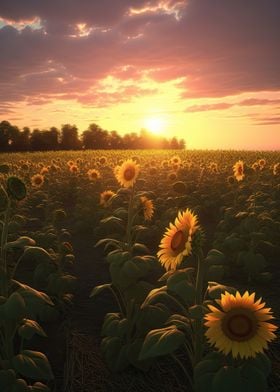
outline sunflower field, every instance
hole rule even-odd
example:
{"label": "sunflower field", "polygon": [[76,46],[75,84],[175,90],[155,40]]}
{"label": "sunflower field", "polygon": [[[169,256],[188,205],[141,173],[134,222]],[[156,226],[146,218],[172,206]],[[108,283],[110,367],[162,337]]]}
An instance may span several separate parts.
{"label": "sunflower field", "polygon": [[280,345],[279,341],[280,311],[280,153],[253,151],[121,151],[91,151],[1,154],[0,162],[0,392],[38,392],[63,391],[68,392],[115,391],[266,392],[280,391]]}

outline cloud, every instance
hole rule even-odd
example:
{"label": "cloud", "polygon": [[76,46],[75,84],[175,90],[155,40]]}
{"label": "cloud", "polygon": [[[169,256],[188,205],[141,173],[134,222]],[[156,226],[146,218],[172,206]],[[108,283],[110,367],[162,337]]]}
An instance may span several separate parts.
{"label": "cloud", "polygon": [[[123,81],[132,81],[137,85],[145,76],[159,82],[178,80],[177,86],[181,91],[181,99],[198,98],[219,98],[249,92],[280,91],[280,55],[278,39],[280,35],[280,0],[211,0],[168,0],[144,0],[136,4],[135,0],[59,0],[55,2],[30,0],[0,0],[0,16],[11,24],[0,28],[0,102],[38,101],[42,103],[60,96],[66,99],[74,99],[80,96],[86,105],[92,96],[98,104],[106,104],[103,93],[99,88],[94,95],[91,90],[109,75]],[[216,104],[187,108],[189,112],[205,110],[223,110],[231,107],[229,103]],[[31,26],[18,30],[11,23],[33,19],[40,21],[36,29]],[[253,98],[238,104],[242,106],[269,105],[276,103],[268,100],[258,100]],[[133,98],[131,91],[123,91],[129,100]],[[107,96],[108,102],[112,105],[116,100]],[[145,90],[136,93],[146,94]]]}
{"label": "cloud", "polygon": [[209,104],[194,105],[190,106],[185,109],[185,112],[192,113],[207,111],[224,110],[226,110],[236,106],[264,106],[268,105],[271,106],[280,104],[280,99],[267,99],[253,98],[249,98],[238,102],[229,103],[225,102],[221,102],[217,103]]}
{"label": "cloud", "polygon": [[221,102],[221,103],[208,104],[200,105],[194,105],[187,107],[185,111],[191,113],[206,111],[221,110],[225,110],[230,108],[235,105],[230,103]]}

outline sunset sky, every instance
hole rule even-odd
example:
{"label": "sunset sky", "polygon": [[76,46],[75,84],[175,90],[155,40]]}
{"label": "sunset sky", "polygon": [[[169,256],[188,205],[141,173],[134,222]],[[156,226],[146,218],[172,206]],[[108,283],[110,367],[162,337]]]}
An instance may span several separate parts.
{"label": "sunset sky", "polygon": [[76,124],[81,132],[94,122],[108,130],[116,130],[121,134],[147,128],[155,133],[171,137],[185,138],[189,148],[280,149],[280,0],[55,0],[0,0],[0,120],[8,120],[14,125],[46,128],[67,123]]}

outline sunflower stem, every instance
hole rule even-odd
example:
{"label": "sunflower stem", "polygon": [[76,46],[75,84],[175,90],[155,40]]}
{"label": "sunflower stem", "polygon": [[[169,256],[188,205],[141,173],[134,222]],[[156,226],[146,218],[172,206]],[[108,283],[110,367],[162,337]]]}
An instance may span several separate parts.
{"label": "sunflower stem", "polygon": [[193,390],[193,381],[190,375],[187,370],[182,363],[174,354],[170,354],[173,359],[179,366],[183,372],[187,379],[190,385],[192,390]]}
{"label": "sunflower stem", "polygon": [[133,203],[134,199],[135,187],[133,186],[131,191],[128,208],[127,228],[126,231],[126,239],[128,246],[129,252],[131,251],[132,245],[132,233],[133,215]]}
{"label": "sunflower stem", "polygon": [[[203,351],[203,318],[195,321],[195,325],[194,346],[194,364],[196,364],[202,359]],[[203,295],[202,291],[203,289],[203,278],[204,272],[203,263],[204,259],[202,250],[200,249],[197,255],[197,265],[196,288],[196,292],[195,305],[202,305],[202,301]]]}

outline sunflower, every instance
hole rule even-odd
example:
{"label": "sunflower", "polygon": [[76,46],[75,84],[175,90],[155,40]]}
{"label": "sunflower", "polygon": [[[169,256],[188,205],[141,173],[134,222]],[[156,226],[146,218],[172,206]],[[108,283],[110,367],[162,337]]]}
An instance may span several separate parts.
{"label": "sunflower", "polygon": [[120,185],[125,187],[126,188],[132,187],[135,183],[140,171],[140,167],[139,166],[136,162],[131,159],[124,161],[121,166],[117,166],[114,171],[116,178]]}
{"label": "sunflower", "polygon": [[106,207],[108,206],[111,199],[115,194],[113,191],[109,190],[105,191],[100,194],[100,205],[104,205],[102,206]]}
{"label": "sunflower", "polygon": [[262,170],[263,170],[266,164],[266,160],[264,158],[260,158],[262,159],[259,159],[258,163],[261,171]]}
{"label": "sunflower", "polygon": [[280,163],[277,163],[273,165],[273,174],[276,175],[280,175]]}
{"label": "sunflower", "polygon": [[206,321],[205,324],[208,329],[206,332],[206,336],[211,344],[215,346],[220,351],[227,355],[231,352],[234,359],[240,356],[242,358],[255,357],[257,353],[263,352],[264,349],[267,349],[267,343],[277,337],[273,332],[278,328],[267,321],[273,318],[269,308],[264,308],[265,303],[261,303],[261,298],[255,302],[255,292],[250,295],[247,290],[242,297],[239,292],[234,295],[227,292],[221,295],[221,299],[216,301],[220,306],[221,310],[211,305],[207,305],[211,311],[205,317]]}
{"label": "sunflower", "polygon": [[70,166],[69,167],[70,172],[74,173],[78,173],[79,171],[79,169],[77,165],[74,164]]}
{"label": "sunflower", "polygon": [[49,171],[48,167],[43,166],[40,171],[40,174],[43,175],[48,173]]}
{"label": "sunflower", "polygon": [[44,176],[40,174],[36,174],[31,177],[31,182],[32,186],[39,188],[43,185],[44,181]]}
{"label": "sunflower", "polygon": [[244,172],[244,162],[240,160],[238,161],[237,161],[233,167],[233,169],[234,175],[237,181],[242,181],[244,178],[245,177]]}
{"label": "sunflower", "polygon": [[100,172],[98,170],[94,169],[89,169],[87,172],[88,177],[91,181],[95,181],[101,177]]}
{"label": "sunflower", "polygon": [[181,163],[181,159],[180,157],[176,155],[176,156],[171,157],[170,162],[173,166],[173,164],[177,165],[180,165]]}
{"label": "sunflower", "polygon": [[154,206],[152,200],[148,199],[146,196],[142,196],[140,197],[141,205],[145,221],[146,220],[151,220],[152,217],[154,212]]}
{"label": "sunflower", "polygon": [[190,255],[192,252],[192,246],[191,242],[194,234],[197,230],[199,228],[197,220],[197,216],[192,213],[188,208],[185,212],[179,212],[174,224],[170,223],[169,228],[167,228],[159,246],[161,249],[157,253],[159,260],[166,270],[172,269],[176,269],[181,263],[184,257]]}

